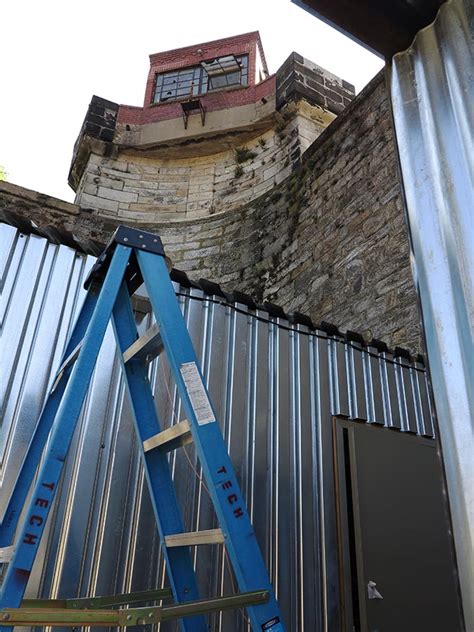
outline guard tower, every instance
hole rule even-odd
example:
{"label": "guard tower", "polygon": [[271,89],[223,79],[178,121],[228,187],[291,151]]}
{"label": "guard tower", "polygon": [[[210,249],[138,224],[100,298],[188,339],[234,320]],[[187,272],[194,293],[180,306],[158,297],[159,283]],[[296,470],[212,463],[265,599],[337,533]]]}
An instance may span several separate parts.
{"label": "guard tower", "polygon": [[233,211],[266,193],[288,176],[307,148],[354,96],[354,87],[299,55],[292,53],[275,75],[269,73],[259,32],[245,34],[151,55],[143,105],[139,107],[118,104],[93,96],[75,148],[68,182],[76,192],[76,203],[99,215],[133,223],[156,224],[202,218],[212,214]]}

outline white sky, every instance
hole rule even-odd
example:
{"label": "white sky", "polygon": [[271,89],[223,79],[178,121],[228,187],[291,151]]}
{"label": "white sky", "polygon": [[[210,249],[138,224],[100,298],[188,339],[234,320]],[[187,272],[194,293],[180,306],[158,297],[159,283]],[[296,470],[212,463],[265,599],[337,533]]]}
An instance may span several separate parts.
{"label": "white sky", "polygon": [[384,65],[381,60],[287,0],[237,0],[233,2],[213,0],[147,0],[123,1],[83,0],[72,2],[65,0],[4,0],[0,21],[0,163],[6,170],[10,182],[73,202],[74,194],[66,182],[74,143],[93,94],[124,104],[142,105],[149,63],[148,54],[256,30],[260,31],[270,72],[274,73],[291,52],[295,51],[355,85],[358,92]]}

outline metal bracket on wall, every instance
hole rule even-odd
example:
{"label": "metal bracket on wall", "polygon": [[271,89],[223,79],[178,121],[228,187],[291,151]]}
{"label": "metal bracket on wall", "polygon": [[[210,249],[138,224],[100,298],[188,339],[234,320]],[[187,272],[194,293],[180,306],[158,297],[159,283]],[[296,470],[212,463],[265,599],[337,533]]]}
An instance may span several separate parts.
{"label": "metal bracket on wall", "polygon": [[184,128],[187,129],[188,123],[189,115],[198,111],[200,112],[202,125],[203,127],[205,124],[206,112],[204,106],[199,98],[193,98],[195,99],[190,99],[181,103],[183,119],[184,123]]}

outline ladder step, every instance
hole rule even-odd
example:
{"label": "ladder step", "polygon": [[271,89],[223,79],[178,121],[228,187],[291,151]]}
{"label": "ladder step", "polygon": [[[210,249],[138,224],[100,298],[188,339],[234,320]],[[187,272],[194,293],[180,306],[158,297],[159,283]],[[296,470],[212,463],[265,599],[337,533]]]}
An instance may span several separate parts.
{"label": "ladder step", "polygon": [[125,363],[134,358],[138,358],[143,359],[149,362],[160,354],[164,348],[158,325],[155,323],[129,347],[123,352],[123,360]]}
{"label": "ladder step", "polygon": [[191,546],[209,544],[217,544],[225,542],[225,537],[221,529],[215,529],[205,530],[196,532],[182,533],[165,536],[165,543],[167,547]]}
{"label": "ladder step", "polygon": [[6,547],[0,548],[0,563],[6,563],[10,562],[12,558],[15,551],[15,545],[11,545]]}
{"label": "ladder step", "polygon": [[55,391],[63,375],[65,370],[76,361],[79,355],[80,351],[82,347],[83,341],[81,340],[71,353],[65,360],[60,367],[58,371],[51,390],[51,394]]}
{"label": "ladder step", "polygon": [[164,446],[165,451],[170,451],[192,442],[192,437],[190,428],[190,424],[188,420],[184,420],[151,437],[143,442],[144,453],[161,446]]}

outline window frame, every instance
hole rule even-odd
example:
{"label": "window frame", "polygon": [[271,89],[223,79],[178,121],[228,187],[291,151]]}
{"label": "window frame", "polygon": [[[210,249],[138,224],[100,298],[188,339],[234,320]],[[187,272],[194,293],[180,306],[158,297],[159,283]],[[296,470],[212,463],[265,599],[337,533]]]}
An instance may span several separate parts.
{"label": "window frame", "polygon": [[[238,55],[224,55],[203,62],[198,65],[182,67],[165,72],[156,72],[155,77],[151,105],[161,105],[167,103],[174,103],[211,94],[218,92],[247,87],[249,86],[249,55],[245,53]],[[203,64],[208,64],[230,56],[234,57],[240,67],[240,71],[222,72],[209,74]],[[212,80],[218,83],[225,77],[225,85],[218,85],[212,87]],[[236,82],[228,83],[229,76],[238,75]],[[168,98],[163,98],[164,88],[169,85]],[[183,93],[184,88],[187,92]]]}

